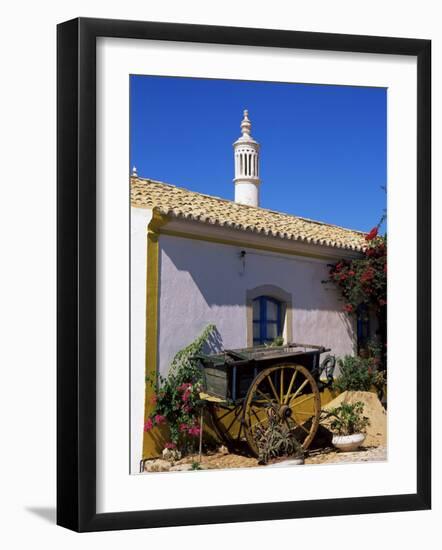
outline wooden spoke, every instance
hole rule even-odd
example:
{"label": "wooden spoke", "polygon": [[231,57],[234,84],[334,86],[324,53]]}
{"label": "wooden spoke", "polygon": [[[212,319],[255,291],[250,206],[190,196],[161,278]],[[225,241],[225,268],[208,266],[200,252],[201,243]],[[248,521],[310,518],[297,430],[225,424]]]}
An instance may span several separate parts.
{"label": "wooden spoke", "polygon": [[252,430],[259,424],[263,424],[267,418],[265,417],[262,419],[259,418],[255,411],[252,410],[253,413],[257,420],[257,422],[253,423],[254,424],[250,423],[250,427]]}
{"label": "wooden spoke", "polygon": [[267,376],[267,378],[270,384],[271,390],[272,388],[273,393],[275,396],[277,402],[279,403],[279,398],[276,389],[270,376]]}
{"label": "wooden spoke", "polygon": [[287,393],[285,396],[284,400],[284,404],[287,404],[292,388],[298,372],[299,371],[295,370],[293,375],[292,376]]}
{"label": "wooden spoke", "polygon": [[272,403],[272,400],[267,397],[267,395],[266,395],[257,388],[255,392],[259,394],[267,401],[265,402]]}
{"label": "wooden spoke", "polygon": [[307,378],[299,387],[290,399],[290,403],[293,399],[297,398],[296,397],[304,388],[309,382],[309,381]]}
{"label": "wooden spoke", "polygon": [[283,394],[284,382],[284,368],[281,368],[280,373],[280,395],[279,402],[282,403],[283,403],[283,398],[284,392]]}
{"label": "wooden spoke", "polygon": [[297,427],[299,427],[303,430],[308,434],[311,432],[306,428],[305,429],[304,425],[300,424],[297,423]]}
{"label": "wooden spoke", "polygon": [[234,417],[229,425],[226,429],[226,431],[228,434],[230,430],[240,414],[241,410],[241,408],[237,407],[239,408],[234,409]]}
{"label": "wooden spoke", "polygon": [[223,414],[222,415],[217,417],[220,421],[226,417],[230,414],[232,414],[232,411],[233,413],[235,409],[227,409],[227,411]]}

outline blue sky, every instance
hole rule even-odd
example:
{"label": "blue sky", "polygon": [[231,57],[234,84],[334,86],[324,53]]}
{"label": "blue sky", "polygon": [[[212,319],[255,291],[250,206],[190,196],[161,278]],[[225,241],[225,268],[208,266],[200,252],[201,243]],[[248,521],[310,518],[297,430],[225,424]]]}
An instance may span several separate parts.
{"label": "blue sky", "polygon": [[233,142],[239,137],[243,109],[248,109],[252,125],[252,135],[261,145],[261,207],[275,210],[356,229],[369,230],[378,223],[386,204],[386,195],[382,187],[386,186],[386,121],[387,89],[316,85],[142,76],[133,75],[130,82],[131,106],[131,166],[136,165],[139,176],[155,179],[204,193],[230,199],[234,196]]}

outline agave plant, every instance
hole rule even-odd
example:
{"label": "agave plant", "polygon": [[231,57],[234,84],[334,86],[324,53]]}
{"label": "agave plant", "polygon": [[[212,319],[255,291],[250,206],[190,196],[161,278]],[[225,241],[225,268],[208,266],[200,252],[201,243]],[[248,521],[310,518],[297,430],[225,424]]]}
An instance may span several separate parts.
{"label": "agave plant", "polygon": [[303,456],[303,450],[301,445],[295,436],[294,429],[280,419],[277,413],[273,409],[269,409],[268,414],[269,420],[268,424],[264,427],[258,425],[255,429],[255,437],[259,453],[257,461],[261,464],[266,464],[272,459],[285,456],[298,457]]}

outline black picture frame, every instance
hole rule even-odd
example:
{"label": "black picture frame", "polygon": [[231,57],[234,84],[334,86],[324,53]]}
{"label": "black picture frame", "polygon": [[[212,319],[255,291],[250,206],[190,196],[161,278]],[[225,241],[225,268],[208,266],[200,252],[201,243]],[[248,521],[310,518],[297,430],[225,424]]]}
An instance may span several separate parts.
{"label": "black picture frame", "polygon": [[[431,505],[431,351],[430,331],[431,208],[431,40],[348,35],[150,22],[79,18],[58,25],[57,100],[58,215],[57,308],[58,324],[57,379],[57,524],[78,532],[280,519],[419,510],[429,509]],[[417,382],[417,493],[367,497],[201,507],[96,514],[96,269],[96,41],[97,37],[107,37],[273,47],[415,56],[417,60]]]}

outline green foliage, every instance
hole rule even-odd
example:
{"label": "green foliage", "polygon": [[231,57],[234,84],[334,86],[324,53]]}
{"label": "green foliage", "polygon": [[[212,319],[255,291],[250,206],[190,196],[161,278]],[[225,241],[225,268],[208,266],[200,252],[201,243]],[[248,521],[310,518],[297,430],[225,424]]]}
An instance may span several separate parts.
{"label": "green foliage", "polygon": [[204,346],[209,339],[216,331],[216,326],[208,325],[201,335],[187,347],[177,353],[172,362],[167,378],[158,375],[158,380],[148,380],[155,392],[152,402],[154,410],[145,424],[145,431],[152,429],[154,425],[160,425],[167,422],[170,432],[171,442],[165,445],[169,448],[179,448],[181,452],[189,452],[194,450],[200,434],[199,420],[203,404],[199,397],[202,386],[202,374],[197,361],[190,359],[195,355],[202,352]]}
{"label": "green foliage", "polygon": [[274,338],[274,340],[269,344],[264,344],[268,347],[282,347],[284,344],[284,340],[283,336],[278,336]]}
{"label": "green foliage", "polygon": [[363,416],[364,404],[359,401],[352,404],[350,403],[343,403],[338,407],[331,410],[325,414],[325,418],[332,418],[330,425],[331,430],[338,435],[352,435],[356,433],[364,433],[370,424],[368,417]]}
{"label": "green foliage", "polygon": [[260,464],[267,464],[271,459],[286,456],[291,456],[298,457],[303,456],[303,450],[301,445],[296,438],[293,430],[284,422],[282,422],[276,412],[269,410],[269,423],[266,428],[258,425],[255,429],[255,439],[259,453],[258,459]]}
{"label": "green foliage", "polygon": [[194,460],[191,464],[191,470],[202,470],[202,468],[199,462],[195,461]]}
{"label": "green foliage", "polygon": [[369,391],[374,383],[376,378],[376,373],[373,367],[373,362],[371,358],[366,358],[349,356],[345,356],[343,359],[339,359],[338,362],[340,370],[340,375],[334,380],[334,388],[340,392],[347,391]]}

